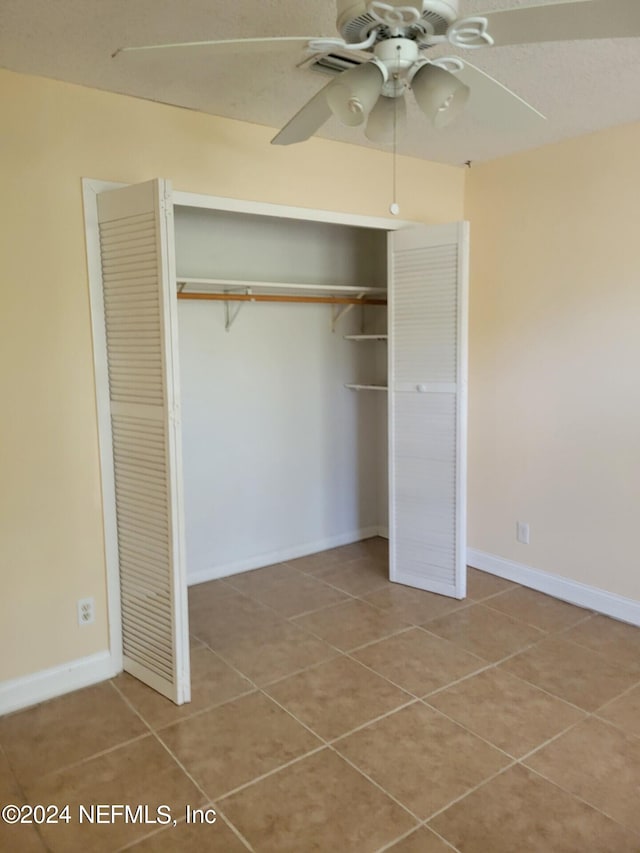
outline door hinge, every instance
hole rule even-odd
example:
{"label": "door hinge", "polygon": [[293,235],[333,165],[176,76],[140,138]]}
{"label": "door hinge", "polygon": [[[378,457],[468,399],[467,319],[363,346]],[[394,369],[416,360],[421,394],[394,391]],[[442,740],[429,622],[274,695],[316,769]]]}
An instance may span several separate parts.
{"label": "door hinge", "polygon": [[171,192],[163,191],[160,197],[160,207],[162,215],[169,219],[173,217],[173,201]]}

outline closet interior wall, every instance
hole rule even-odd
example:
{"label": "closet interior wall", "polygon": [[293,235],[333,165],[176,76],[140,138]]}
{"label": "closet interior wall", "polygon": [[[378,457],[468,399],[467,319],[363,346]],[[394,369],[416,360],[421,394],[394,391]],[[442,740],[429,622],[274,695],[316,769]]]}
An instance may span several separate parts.
{"label": "closet interior wall", "polygon": [[[344,385],[355,382],[386,383],[386,343],[346,341],[344,335],[386,331],[386,307],[355,307],[344,315],[332,332],[332,312],[345,306],[280,303],[230,303],[233,310],[243,305],[231,328],[226,331],[224,302],[180,300],[178,304],[186,536],[188,579],[191,584],[291,558],[387,531],[387,393],[349,391]],[[175,212],[177,281],[182,277],[340,286],[387,287],[386,231],[177,206]]]}

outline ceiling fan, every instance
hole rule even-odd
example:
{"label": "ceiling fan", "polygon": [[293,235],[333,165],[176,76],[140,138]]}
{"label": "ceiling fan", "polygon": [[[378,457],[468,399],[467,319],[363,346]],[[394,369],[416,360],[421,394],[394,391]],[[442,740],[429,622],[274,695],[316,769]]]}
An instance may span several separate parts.
{"label": "ceiling fan", "polygon": [[342,37],[290,37],[217,40],[120,48],[113,56],[130,51],[177,50],[208,46],[216,55],[266,52],[293,46],[305,49],[311,54],[325,55],[339,49],[342,55],[353,58],[354,66],[342,72],[307,102],[272,140],[272,144],[287,145],[308,140],[333,114],[345,125],[356,126],[366,122],[365,133],[370,140],[380,143],[392,142],[406,115],[405,93],[410,89],[420,109],[436,128],[446,127],[463,112],[471,96],[484,120],[517,128],[545,119],[538,111],[471,63],[457,56],[428,59],[429,50],[446,44],[468,50],[544,42],[629,37],[640,37],[640,0],[575,0],[492,12],[470,17],[459,17],[459,0],[337,0],[337,29]]}

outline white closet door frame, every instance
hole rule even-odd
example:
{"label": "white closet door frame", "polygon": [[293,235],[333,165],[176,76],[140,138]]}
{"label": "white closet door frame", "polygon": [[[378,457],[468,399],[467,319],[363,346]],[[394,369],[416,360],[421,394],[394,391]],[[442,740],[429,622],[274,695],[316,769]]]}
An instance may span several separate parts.
{"label": "white closet door frame", "polygon": [[[103,513],[105,558],[107,574],[107,596],[111,668],[114,675],[123,670],[122,615],[121,607],[113,453],[103,295],[97,202],[98,194],[108,190],[124,187],[126,183],[84,178],[82,182],[93,344],[94,373],[96,382],[96,399]],[[378,217],[252,201],[174,190],[172,194],[173,205],[327,223],[380,230],[389,232],[414,226],[419,223],[394,218]]]}
{"label": "white closet door frame", "polygon": [[94,372],[96,387],[96,404],[104,533],[104,545],[107,581],[107,600],[110,653],[114,675],[123,670],[122,614],[121,610],[115,487],[113,457],[113,441],[111,425],[107,350],[103,292],[97,197],[100,192],[125,186],[125,184],[87,179],[83,179],[82,184],[92,333]]}

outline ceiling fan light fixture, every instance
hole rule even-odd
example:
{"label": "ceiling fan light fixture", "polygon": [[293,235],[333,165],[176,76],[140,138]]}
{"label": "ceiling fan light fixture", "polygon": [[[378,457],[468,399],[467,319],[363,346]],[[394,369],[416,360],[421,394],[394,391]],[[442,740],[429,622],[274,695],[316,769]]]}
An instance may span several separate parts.
{"label": "ceiling fan light fixture", "polygon": [[356,126],[363,123],[366,116],[375,105],[380,95],[384,81],[384,73],[382,69],[375,61],[371,61],[343,73],[327,87],[327,103],[333,114],[344,124],[348,126]]}
{"label": "ceiling fan light fixture", "polygon": [[418,105],[427,118],[439,129],[447,126],[462,113],[468,101],[471,90],[452,73],[434,64],[425,64],[418,68],[411,80],[411,87]]}
{"label": "ceiling fan light fixture", "polygon": [[379,99],[369,115],[365,131],[365,135],[370,141],[383,144],[391,144],[394,140],[394,122],[397,132],[406,125],[406,102],[404,96],[390,97],[382,95]]}

